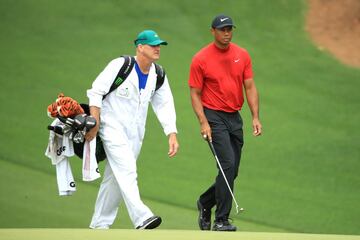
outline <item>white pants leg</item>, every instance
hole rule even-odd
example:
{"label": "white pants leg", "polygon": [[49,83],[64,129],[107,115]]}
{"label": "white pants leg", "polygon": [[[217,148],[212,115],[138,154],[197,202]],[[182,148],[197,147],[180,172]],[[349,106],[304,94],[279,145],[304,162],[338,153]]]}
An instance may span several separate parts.
{"label": "white pants leg", "polygon": [[95,205],[95,209],[90,226],[90,228],[104,229],[108,229],[113,223],[116,217],[118,210],[119,205],[122,200],[122,195],[118,184],[110,166],[108,162],[106,163],[103,180],[100,187]]}
{"label": "white pants leg", "polygon": [[[114,201],[106,197],[106,193],[110,191],[118,192],[119,189],[125,203],[131,220],[135,228],[140,225],[146,220],[154,215],[150,209],[143,203],[140,197],[137,179],[137,174],[136,159],[141,145],[140,141],[130,141],[119,136],[120,135],[115,133],[111,128],[107,134],[103,134],[102,138],[109,165],[116,180],[117,184],[102,184],[100,188],[98,199],[96,205],[105,205],[105,209],[113,214],[117,209],[118,206],[114,207]],[[106,222],[107,216],[100,212],[96,217],[98,222]],[[137,149],[137,152],[133,152]]]}

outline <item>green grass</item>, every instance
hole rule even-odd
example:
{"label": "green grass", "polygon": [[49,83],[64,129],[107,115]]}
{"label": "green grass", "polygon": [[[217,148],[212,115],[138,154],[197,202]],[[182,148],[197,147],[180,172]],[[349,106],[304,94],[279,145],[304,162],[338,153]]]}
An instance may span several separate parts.
{"label": "green grass", "polygon": [[238,239],[255,240],[266,240],[270,239],[275,240],[359,240],[360,236],[342,235],[307,234],[271,233],[236,232],[219,233],[221,232],[207,232],[183,230],[155,230],[151,231],[123,230],[118,229],[106,231],[102,230],[68,229],[4,229],[0,231],[0,239],[13,240],[25,239],[30,240],[35,240],[51,239],[55,240],[70,239],[82,240],[103,239],[115,239],[138,240],[136,239],[159,240],[171,239],[178,240],[192,239],[203,240],[215,240],[219,239],[228,240]]}
{"label": "green grass", "polygon": [[[154,115],[150,110],[144,146],[138,162],[140,190],[145,202],[156,212],[164,217],[163,229],[196,229],[196,214],[195,203],[200,193],[215,179],[215,162],[206,144],[201,140],[198,124],[191,107],[187,84],[189,64],[195,52],[212,40],[208,29],[211,19],[218,13],[224,12],[233,16],[236,26],[233,41],[248,49],[253,59],[255,77],[261,100],[261,116],[265,135],[256,139],[251,136],[251,118],[246,106],[242,112],[244,120],[245,144],[240,173],[235,188],[235,196],[246,211],[240,216],[231,214],[242,231],[280,231],[341,234],[360,234],[360,174],[359,121],[360,93],[360,70],[341,65],[335,58],[313,46],[303,29],[306,4],[301,0],[251,0],[218,2],[214,1],[163,1],[159,0],[142,2],[110,1],[98,1],[0,0],[1,86],[0,102],[2,125],[0,129],[0,165],[3,172],[0,178],[0,228],[86,228],[90,220],[99,182],[81,183],[80,161],[74,158],[72,164],[78,188],[76,195],[69,198],[57,197],[54,169],[44,155],[48,134],[46,127],[51,121],[46,114],[46,107],[62,92],[82,102],[87,101],[85,91],[108,61],[122,54],[131,54],[135,51],[132,42],[139,31],[148,28],[156,30],[170,45],[163,47],[160,63],[165,67],[171,83],[177,111],[180,151],[175,159],[167,159],[167,141]],[[113,228],[133,228],[123,207]]]}
{"label": "green grass", "polygon": [[[90,183],[86,183],[76,179],[77,190],[73,196],[63,197],[57,196],[56,178],[54,180],[54,173],[46,173],[6,161],[0,160],[1,166],[6,170],[2,177],[7,181],[1,181],[0,186],[2,190],[2,197],[0,199],[0,206],[8,206],[2,209],[2,216],[0,219],[0,224],[1,228],[32,228],[36,227],[57,228],[88,228],[92,214],[98,186],[100,180]],[[171,205],[154,200],[143,198],[144,202],[151,207],[155,213],[162,216],[163,222],[160,228],[169,229],[197,229],[197,211],[193,208],[185,208],[181,206]],[[278,228],[274,228],[240,220],[236,220],[243,230],[250,231],[277,232],[284,232],[285,230]],[[121,205],[118,215],[118,217],[113,226],[115,228],[134,228],[129,219],[125,206]],[[73,166],[73,170],[78,169],[78,166]],[[19,172],[23,175],[19,177]]]}

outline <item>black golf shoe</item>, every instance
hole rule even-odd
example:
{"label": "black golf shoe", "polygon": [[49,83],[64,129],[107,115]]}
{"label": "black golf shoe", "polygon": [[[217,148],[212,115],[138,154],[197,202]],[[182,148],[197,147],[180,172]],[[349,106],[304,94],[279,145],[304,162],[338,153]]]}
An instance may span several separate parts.
{"label": "black golf shoe", "polygon": [[211,228],[211,209],[205,209],[201,203],[199,199],[197,202],[197,206],[199,211],[199,215],[198,220],[199,228],[202,230],[210,230]]}
{"label": "black golf shoe", "polygon": [[215,231],[235,231],[237,230],[236,226],[234,226],[231,224],[230,224],[228,220],[218,220],[214,221],[214,224],[212,230]]}
{"label": "black golf shoe", "polygon": [[162,220],[161,217],[157,216],[153,216],[149,218],[143,222],[140,226],[136,227],[136,229],[153,229],[157,227],[161,224]]}

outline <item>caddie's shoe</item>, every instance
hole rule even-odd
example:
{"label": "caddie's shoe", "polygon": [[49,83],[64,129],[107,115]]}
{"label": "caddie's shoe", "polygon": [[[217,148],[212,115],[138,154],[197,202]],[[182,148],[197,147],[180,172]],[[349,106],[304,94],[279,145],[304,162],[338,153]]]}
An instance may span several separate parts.
{"label": "caddie's shoe", "polygon": [[161,217],[157,216],[153,216],[149,218],[143,222],[140,226],[136,227],[136,229],[153,229],[157,227],[161,224],[162,220]]}
{"label": "caddie's shoe", "polygon": [[199,228],[202,230],[210,230],[211,226],[211,209],[205,209],[201,203],[199,199],[197,202],[197,206],[199,211],[199,215],[198,220]]}
{"label": "caddie's shoe", "polygon": [[237,230],[236,226],[234,226],[231,224],[230,224],[228,220],[218,220],[214,221],[214,224],[212,230],[215,231],[235,231]]}

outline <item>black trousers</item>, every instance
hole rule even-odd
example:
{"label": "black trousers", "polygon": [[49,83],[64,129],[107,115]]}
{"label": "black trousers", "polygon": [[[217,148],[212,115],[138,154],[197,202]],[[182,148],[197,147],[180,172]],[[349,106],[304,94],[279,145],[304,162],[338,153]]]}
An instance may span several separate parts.
{"label": "black trousers", "polygon": [[[234,181],[237,176],[240,164],[241,152],[244,141],[243,140],[243,123],[239,112],[230,113],[212,110],[204,107],[204,111],[212,131],[212,139],[219,161],[231,188],[233,191]],[[232,197],[221,172],[214,158],[218,170],[218,174],[213,184],[201,195],[199,200],[206,209],[212,209],[216,204],[215,218],[216,220],[227,219],[230,213],[232,205]]]}

